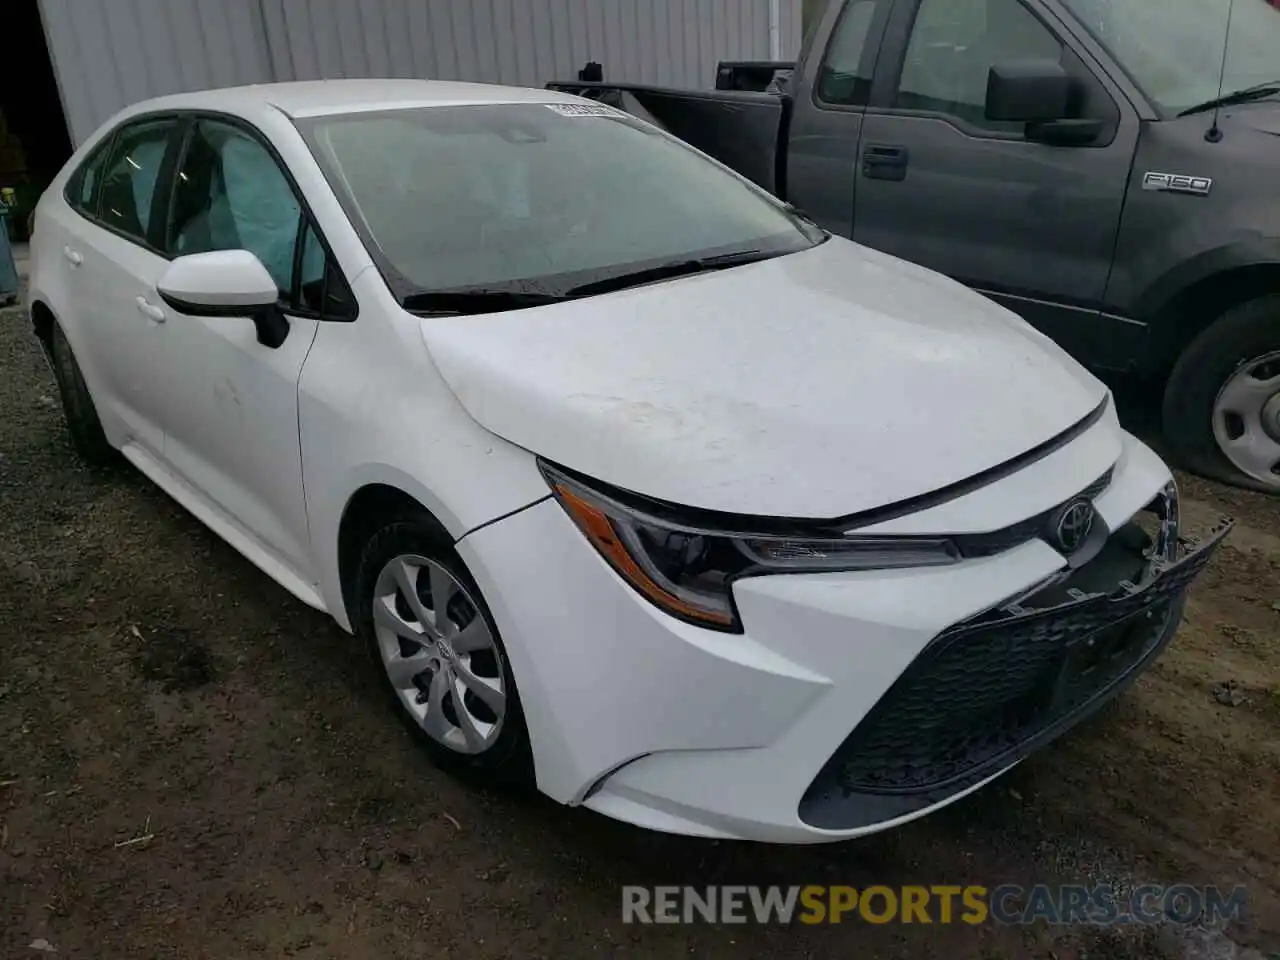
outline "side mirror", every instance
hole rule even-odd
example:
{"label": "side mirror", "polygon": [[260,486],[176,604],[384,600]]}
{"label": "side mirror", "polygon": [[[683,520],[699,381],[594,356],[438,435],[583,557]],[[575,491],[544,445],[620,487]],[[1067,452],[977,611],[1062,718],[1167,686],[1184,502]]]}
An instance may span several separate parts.
{"label": "side mirror", "polygon": [[989,72],[985,108],[985,118],[995,121],[1021,122],[1026,124],[1025,134],[1028,140],[1059,146],[1085,146],[1097,141],[1104,131],[1104,123],[1096,119],[1069,117],[1076,82],[1058,61],[1040,59],[1012,61],[992,65]]}
{"label": "side mirror", "polygon": [[277,305],[279,294],[276,283],[256,255],[246,250],[238,249],[186,255],[173,260],[157,284],[157,289],[162,299],[177,312],[198,317],[248,317],[254,320],[260,343],[271,348],[280,347],[288,333],[289,324]]}
{"label": "side mirror", "polygon": [[1060,62],[1048,60],[1021,60],[994,64],[989,71],[984,114],[988,120],[1033,123],[1043,123],[1067,118],[1072,81]]}

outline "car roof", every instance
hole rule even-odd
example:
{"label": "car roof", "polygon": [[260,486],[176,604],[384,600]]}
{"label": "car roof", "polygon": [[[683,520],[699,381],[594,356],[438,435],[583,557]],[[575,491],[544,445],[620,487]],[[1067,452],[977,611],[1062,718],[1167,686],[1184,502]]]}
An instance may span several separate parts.
{"label": "car roof", "polygon": [[134,105],[128,112],[137,113],[159,110],[203,109],[223,111],[250,117],[273,108],[295,118],[371,110],[484,104],[578,102],[580,98],[550,90],[480,83],[410,79],[332,79],[326,80],[277,82],[207,90],[155,98]]}

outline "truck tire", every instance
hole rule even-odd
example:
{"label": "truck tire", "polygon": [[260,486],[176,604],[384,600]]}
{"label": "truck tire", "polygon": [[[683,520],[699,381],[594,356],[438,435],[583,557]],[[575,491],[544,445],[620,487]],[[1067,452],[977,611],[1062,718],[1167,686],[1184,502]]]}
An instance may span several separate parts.
{"label": "truck tire", "polygon": [[1198,473],[1255,490],[1280,494],[1280,295],[1271,294],[1240,304],[1228,310],[1192,341],[1179,358],[1166,385],[1163,403],[1163,437],[1184,466]]}
{"label": "truck tire", "polygon": [[116,463],[117,453],[106,438],[93,401],[71,347],[60,327],[55,322],[51,335],[51,359],[59,389],[65,418],[74,449],[85,462],[99,467]]}

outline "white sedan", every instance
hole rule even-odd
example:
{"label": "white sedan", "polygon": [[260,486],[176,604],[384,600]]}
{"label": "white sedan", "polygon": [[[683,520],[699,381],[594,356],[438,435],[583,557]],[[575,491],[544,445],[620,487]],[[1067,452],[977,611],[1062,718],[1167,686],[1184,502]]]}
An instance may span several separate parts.
{"label": "white sedan", "polygon": [[220,90],[147,101],[116,115],[81,147],[38,204],[32,255],[30,316],[56,373],[74,446],[91,461],[125,458],[289,591],[370,645],[400,713],[442,764],[661,831],[790,842],[842,839],[912,820],[973,791],[1109,699],[1159,654],[1179,624],[1185,591],[1229,526],[1194,545],[1178,539],[1175,489],[1167,466],[1119,425],[1106,388],[1013,314],[944,277],[831,235],[725,168],[650,125],[600,104],[546,91],[420,81],[332,81]]}

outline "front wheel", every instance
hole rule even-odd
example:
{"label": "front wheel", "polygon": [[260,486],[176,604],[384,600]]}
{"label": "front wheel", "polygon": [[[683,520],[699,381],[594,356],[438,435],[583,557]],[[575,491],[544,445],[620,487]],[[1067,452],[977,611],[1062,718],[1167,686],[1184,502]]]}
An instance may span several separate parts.
{"label": "front wheel", "polygon": [[1190,469],[1216,478],[1263,491],[1280,492],[1280,295],[1267,295],[1232,308],[1198,336],[1180,357],[1167,384],[1163,406],[1164,437]]}
{"label": "front wheel", "polygon": [[474,581],[442,531],[424,517],[392,522],[373,536],[364,550],[358,575],[358,626],[382,672],[398,711],[441,767],[506,786],[527,787],[533,780],[531,748],[515,682],[497,627]]}

